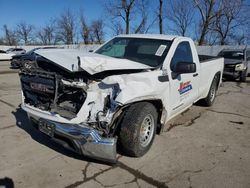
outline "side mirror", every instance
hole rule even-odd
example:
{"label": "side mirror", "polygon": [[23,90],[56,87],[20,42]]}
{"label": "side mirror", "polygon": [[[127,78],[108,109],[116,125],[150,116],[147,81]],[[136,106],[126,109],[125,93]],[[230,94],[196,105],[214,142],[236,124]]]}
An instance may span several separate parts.
{"label": "side mirror", "polygon": [[91,53],[95,51],[93,50],[89,50],[90,51],[87,51]]}
{"label": "side mirror", "polygon": [[181,74],[188,73],[192,73],[196,72],[196,64],[192,62],[178,62],[176,65],[174,72]]}
{"label": "side mirror", "polygon": [[172,75],[173,79],[177,78],[178,76],[178,75],[182,74],[191,73],[195,73],[196,71],[196,64],[192,62],[178,62],[175,66],[173,70]]}

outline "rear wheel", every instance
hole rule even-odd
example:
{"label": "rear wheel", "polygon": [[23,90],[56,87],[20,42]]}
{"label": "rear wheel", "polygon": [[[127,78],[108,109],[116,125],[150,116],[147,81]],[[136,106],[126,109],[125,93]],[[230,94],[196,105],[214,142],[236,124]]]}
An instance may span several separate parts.
{"label": "rear wheel", "polygon": [[247,69],[243,71],[242,71],[240,75],[240,80],[241,82],[245,82],[247,77]]}
{"label": "rear wheel", "polygon": [[219,75],[215,75],[215,76],[210,87],[209,93],[208,93],[207,97],[202,100],[202,103],[206,106],[212,106],[214,102],[216,96],[218,85],[219,79]]}
{"label": "rear wheel", "polygon": [[121,124],[120,135],[119,140],[123,150],[127,155],[137,157],[143,156],[150,148],[153,142],[155,136],[157,124],[157,112],[154,106],[150,103],[145,102],[141,102],[133,105],[129,107],[125,113],[123,120]]}

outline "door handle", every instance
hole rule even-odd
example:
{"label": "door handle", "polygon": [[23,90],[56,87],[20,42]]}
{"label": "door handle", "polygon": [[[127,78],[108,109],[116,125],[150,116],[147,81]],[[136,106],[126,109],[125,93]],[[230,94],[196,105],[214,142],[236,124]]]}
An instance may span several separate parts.
{"label": "door handle", "polygon": [[198,73],[194,73],[196,74],[193,74],[193,78],[194,77],[198,76]]}
{"label": "door handle", "polygon": [[160,75],[162,76],[158,76],[158,80],[161,82],[165,82],[169,81],[169,79],[168,75]]}

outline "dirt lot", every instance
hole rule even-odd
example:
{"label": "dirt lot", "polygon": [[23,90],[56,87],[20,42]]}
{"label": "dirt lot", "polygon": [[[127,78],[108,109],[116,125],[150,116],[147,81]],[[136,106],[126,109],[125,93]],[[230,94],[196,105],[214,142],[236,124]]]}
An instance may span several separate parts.
{"label": "dirt lot", "polygon": [[18,73],[9,69],[9,62],[0,62],[0,159],[0,185],[20,187],[66,187],[70,188],[79,187],[144,187],[220,187],[250,187],[250,77],[246,83],[232,82],[225,82],[220,89],[214,106],[210,108],[195,106],[179,116],[168,124],[162,134],[156,137],[154,144],[148,154],[141,158],[133,158],[120,156],[117,165],[107,165],[78,155],[66,150],[48,139],[33,128],[29,123],[25,112],[20,109],[21,94]]}

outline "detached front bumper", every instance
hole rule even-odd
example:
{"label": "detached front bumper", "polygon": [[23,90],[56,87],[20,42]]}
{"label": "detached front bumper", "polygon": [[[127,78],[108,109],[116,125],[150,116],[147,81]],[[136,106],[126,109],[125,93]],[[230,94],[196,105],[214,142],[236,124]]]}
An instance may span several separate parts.
{"label": "detached front bumper", "polygon": [[53,140],[67,148],[72,150],[82,155],[97,159],[110,162],[116,162],[116,148],[117,138],[105,138],[101,137],[99,133],[94,129],[88,127],[82,126],[75,124],[65,124],[52,121],[48,120],[39,119],[31,115],[29,115],[30,120],[36,124],[38,129],[53,139]]}
{"label": "detached front bumper", "polygon": [[231,77],[236,79],[239,78],[239,77],[241,73],[242,72],[236,71],[234,71],[230,72],[226,70],[224,70],[223,75],[225,77]]}

